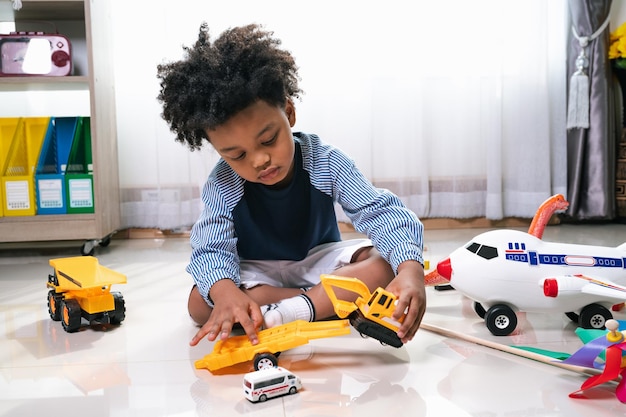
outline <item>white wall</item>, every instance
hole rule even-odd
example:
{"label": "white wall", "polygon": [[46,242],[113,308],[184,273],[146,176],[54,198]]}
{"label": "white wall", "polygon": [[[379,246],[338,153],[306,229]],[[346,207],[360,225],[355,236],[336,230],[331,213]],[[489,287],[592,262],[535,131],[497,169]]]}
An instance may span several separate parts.
{"label": "white wall", "polygon": [[611,7],[611,15],[610,28],[611,32],[618,28],[622,24],[626,21],[626,0],[613,0]]}

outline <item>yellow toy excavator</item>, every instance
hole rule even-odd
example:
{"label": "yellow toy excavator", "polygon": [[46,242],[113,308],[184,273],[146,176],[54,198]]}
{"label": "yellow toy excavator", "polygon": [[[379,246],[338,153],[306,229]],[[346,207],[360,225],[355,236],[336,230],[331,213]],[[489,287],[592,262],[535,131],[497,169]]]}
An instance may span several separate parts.
{"label": "yellow toy excavator", "polygon": [[[335,312],[340,319],[348,318],[352,326],[362,335],[374,338],[385,344],[400,348],[403,344],[396,333],[404,318],[404,314],[398,322],[392,318],[397,302],[396,297],[391,293],[380,287],[370,294],[367,285],[358,279],[347,277],[325,274],[321,276],[321,282],[334,307]],[[359,296],[354,302],[339,299],[335,292],[335,288],[355,293]]]}

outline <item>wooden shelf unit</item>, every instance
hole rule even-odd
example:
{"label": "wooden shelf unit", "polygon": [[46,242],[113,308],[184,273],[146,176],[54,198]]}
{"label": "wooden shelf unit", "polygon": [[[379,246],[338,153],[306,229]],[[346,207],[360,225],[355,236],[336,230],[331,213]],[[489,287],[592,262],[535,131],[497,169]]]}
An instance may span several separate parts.
{"label": "wooden shelf unit", "polygon": [[[71,40],[74,75],[63,77],[0,77],[0,102],[3,94],[35,90],[61,97],[68,90],[86,91],[89,96],[89,108],[84,110],[83,116],[90,116],[92,145],[95,214],[40,215],[16,217],[8,216],[0,217],[0,242],[25,242],[75,240],[85,239],[89,241],[108,240],[120,227],[121,218],[120,208],[116,118],[111,36],[112,31],[109,1],[77,0],[22,0],[22,10],[13,10],[10,1],[3,1],[0,10],[0,22],[15,22],[16,30],[21,30],[22,25],[32,25],[34,21],[52,22],[56,26],[56,30]],[[28,115],[12,114],[0,105],[0,117],[19,117]],[[38,116],[58,116],[57,109],[51,108]]]}

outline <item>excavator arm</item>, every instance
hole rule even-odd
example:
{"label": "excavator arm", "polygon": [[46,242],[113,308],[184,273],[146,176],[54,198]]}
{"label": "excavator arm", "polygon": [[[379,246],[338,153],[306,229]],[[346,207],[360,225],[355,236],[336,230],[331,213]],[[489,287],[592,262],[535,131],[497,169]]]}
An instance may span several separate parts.
{"label": "excavator arm", "polygon": [[[363,282],[356,278],[346,277],[327,274],[321,274],[321,282],[323,287],[334,307],[335,313],[342,319],[347,317],[356,310],[361,303],[367,302],[371,295],[367,286]],[[355,302],[338,299],[334,288],[338,288],[356,293],[359,297]]]}

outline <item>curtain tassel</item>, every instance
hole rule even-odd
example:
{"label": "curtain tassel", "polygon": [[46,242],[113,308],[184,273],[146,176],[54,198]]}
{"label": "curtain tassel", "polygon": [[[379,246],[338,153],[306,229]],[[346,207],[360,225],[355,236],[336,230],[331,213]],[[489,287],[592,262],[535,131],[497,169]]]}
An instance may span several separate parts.
{"label": "curtain tassel", "polygon": [[604,22],[594,33],[589,36],[582,36],[578,34],[574,26],[572,26],[572,34],[578,40],[580,48],[580,53],[575,62],[576,70],[573,74],[570,81],[567,117],[567,129],[578,128],[585,129],[589,128],[590,116],[589,117],[590,107],[589,97],[590,93],[590,84],[588,75],[585,70],[589,67],[589,60],[586,54],[586,49],[590,42],[598,38],[608,26],[610,21],[610,16],[607,16]]}
{"label": "curtain tassel", "polygon": [[570,83],[567,122],[567,129],[578,128],[589,129],[589,78],[582,70],[578,70],[571,76]]}

